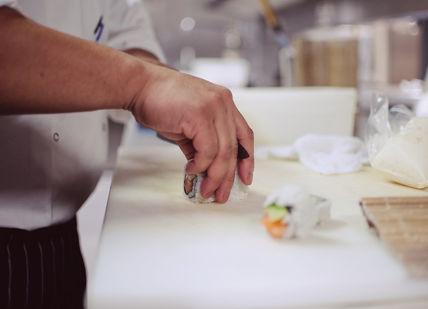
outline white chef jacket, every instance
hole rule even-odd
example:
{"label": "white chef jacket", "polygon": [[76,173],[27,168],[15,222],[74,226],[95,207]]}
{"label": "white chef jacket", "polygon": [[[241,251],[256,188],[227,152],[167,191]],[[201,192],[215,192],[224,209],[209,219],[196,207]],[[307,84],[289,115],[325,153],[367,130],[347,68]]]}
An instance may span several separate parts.
{"label": "white chef jacket", "polygon": [[[107,154],[108,133],[106,111],[63,114],[4,116],[0,116],[0,227],[12,227],[30,230],[66,221],[72,218],[93,190],[103,169]],[[147,13],[139,0],[89,0],[81,1],[59,0],[0,0],[0,5],[8,5],[14,7],[30,18],[41,24],[78,37],[108,45],[118,49],[140,48],[150,52],[163,60],[163,55],[154,35]],[[52,87],[62,87],[62,85],[52,85]]]}

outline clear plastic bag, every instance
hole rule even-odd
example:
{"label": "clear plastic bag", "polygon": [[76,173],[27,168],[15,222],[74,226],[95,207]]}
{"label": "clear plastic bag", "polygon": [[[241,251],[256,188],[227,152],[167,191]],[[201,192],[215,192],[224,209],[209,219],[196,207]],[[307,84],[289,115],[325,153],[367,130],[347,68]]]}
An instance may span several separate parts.
{"label": "clear plastic bag", "polygon": [[399,183],[416,188],[421,189],[428,187],[428,117],[416,117],[413,112],[403,105],[395,106],[389,110],[389,106],[387,98],[381,95],[375,95],[372,105],[366,133],[366,141],[370,163],[372,167],[383,172],[390,179]]}

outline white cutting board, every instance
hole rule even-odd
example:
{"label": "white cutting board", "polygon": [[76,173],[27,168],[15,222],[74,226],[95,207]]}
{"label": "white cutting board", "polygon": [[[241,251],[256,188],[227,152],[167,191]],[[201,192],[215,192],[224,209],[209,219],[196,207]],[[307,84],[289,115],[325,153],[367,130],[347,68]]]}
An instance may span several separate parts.
{"label": "white cutting board", "polygon": [[[91,278],[88,293],[89,308],[278,308],[302,306],[327,307],[338,304],[343,305],[385,304],[413,300],[425,300],[428,295],[428,281],[414,281],[408,278],[403,268],[392,255],[368,229],[358,204],[362,196],[428,195],[427,191],[420,191],[387,182],[369,168],[359,173],[337,176],[322,176],[306,169],[296,162],[274,161],[257,161],[254,182],[246,201],[221,205],[198,205],[185,200],[182,194],[183,158],[175,146],[167,145],[122,149],[110,196],[95,275]],[[311,192],[332,199],[332,222],[316,231],[306,240],[273,240],[266,233],[261,223],[263,201],[265,196],[285,182],[305,185]]]}
{"label": "white cutting board", "polygon": [[234,100],[238,108],[255,132],[255,143],[259,145],[278,145],[291,144],[298,138],[308,133],[327,134],[337,134],[349,136],[353,134],[356,109],[356,91],[352,88],[314,87],[304,87],[282,88],[277,87],[273,88],[243,88],[233,90]]}

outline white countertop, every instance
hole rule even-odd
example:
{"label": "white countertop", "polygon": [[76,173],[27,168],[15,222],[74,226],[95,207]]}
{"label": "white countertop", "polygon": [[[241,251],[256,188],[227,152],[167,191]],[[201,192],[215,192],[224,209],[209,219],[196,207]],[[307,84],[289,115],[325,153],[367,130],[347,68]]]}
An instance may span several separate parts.
{"label": "white countertop", "polygon": [[[369,167],[358,173],[335,176],[321,176],[294,162],[267,160],[257,160],[254,181],[247,200],[223,205],[197,205],[186,200],[182,193],[182,184],[184,159],[175,146],[153,141],[149,136],[136,134],[121,150],[111,190],[95,274],[90,280],[88,295],[89,308],[278,308],[302,306],[317,307],[339,305],[359,306],[398,303],[410,304],[415,301],[422,304],[428,301],[428,280],[410,280],[403,268],[391,253],[368,228],[358,203],[362,196],[427,196],[428,192],[413,189],[387,182]],[[304,240],[274,240],[268,236],[261,223],[263,201],[266,195],[285,182],[304,185],[315,194],[329,198],[332,202],[332,221],[314,232],[312,236]]]}

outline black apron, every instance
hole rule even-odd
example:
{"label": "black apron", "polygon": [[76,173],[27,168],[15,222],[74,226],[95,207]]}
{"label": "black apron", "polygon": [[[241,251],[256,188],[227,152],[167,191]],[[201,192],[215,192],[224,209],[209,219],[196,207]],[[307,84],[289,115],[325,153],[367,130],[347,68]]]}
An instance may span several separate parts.
{"label": "black apron", "polygon": [[80,248],[76,219],[52,226],[31,231],[9,228],[0,228],[0,308],[8,309],[43,308],[71,308],[75,309],[84,308],[84,300],[86,285],[86,271]]}

